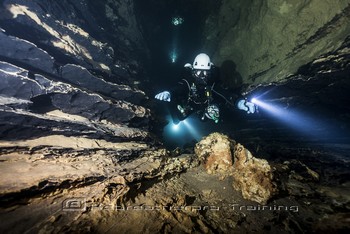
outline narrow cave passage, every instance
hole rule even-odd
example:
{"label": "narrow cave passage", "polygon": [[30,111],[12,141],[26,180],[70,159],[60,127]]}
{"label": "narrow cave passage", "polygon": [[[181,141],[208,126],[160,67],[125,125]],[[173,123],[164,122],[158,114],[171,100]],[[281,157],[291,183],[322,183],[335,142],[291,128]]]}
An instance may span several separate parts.
{"label": "narrow cave passage", "polygon": [[[204,1],[166,1],[162,2],[156,1],[140,1],[135,1],[135,5],[138,21],[149,49],[149,60],[146,69],[148,71],[150,83],[147,88],[149,97],[153,98],[156,93],[167,90],[178,83],[183,77],[185,63],[192,63],[195,56],[199,53],[204,52],[209,53],[203,46],[203,29],[204,21],[208,14],[218,8],[219,4],[215,1],[211,1],[204,3]],[[191,116],[188,121],[194,122],[193,130],[184,128],[177,132],[172,131],[172,121],[167,103],[158,102],[154,104],[154,109],[159,116],[169,122],[166,126],[157,126],[157,131],[167,147],[173,149],[177,147],[192,146],[194,142],[208,132],[207,129],[212,125],[209,123],[203,124],[198,121],[198,116]],[[181,24],[174,24],[173,20],[178,18],[182,20]],[[160,133],[158,128],[163,128]]]}
{"label": "narrow cave passage", "polygon": [[[349,161],[350,137],[350,0],[266,1],[241,0],[80,0],[46,1],[4,0],[0,2],[0,172],[0,233],[272,233],[347,233],[350,228],[350,166]],[[204,51],[217,68],[210,70],[212,66],[203,55],[205,69],[190,69],[190,74],[200,80],[209,74],[216,78],[225,99],[204,85],[205,107],[176,124],[176,118],[169,113],[172,107],[181,112],[187,109],[153,98],[160,92],[172,89],[177,81],[185,76],[185,63],[195,66],[194,57]],[[200,88],[189,86],[194,99]]]}
{"label": "narrow cave passage", "polygon": [[[289,77],[289,81],[273,84],[263,84],[261,88],[259,83],[250,86],[243,84],[237,89],[233,89],[234,95],[247,94],[243,97],[249,98],[258,97],[281,109],[279,116],[261,107],[259,113],[249,115],[238,110],[236,106],[225,105],[221,110],[221,120],[217,125],[210,121],[204,122],[200,121],[200,116],[193,114],[187,118],[186,124],[180,124],[179,129],[173,130],[171,117],[168,103],[156,101],[153,105],[156,114],[167,122],[164,126],[160,125],[156,127],[163,129],[158,134],[169,149],[190,147],[202,137],[216,131],[224,133],[239,141],[256,149],[269,142],[298,145],[303,148],[315,144],[344,144],[349,142],[349,127],[347,123],[348,82],[346,78],[348,68],[337,70],[336,66],[331,68],[335,71],[330,75],[318,75],[305,65],[299,69],[299,74]],[[168,89],[183,77],[183,65],[187,62],[191,63],[198,52],[205,52],[214,57],[215,51],[206,43],[207,37],[205,29],[206,19],[213,15],[218,14],[220,4],[212,1],[201,6],[200,1],[168,1],[160,3],[156,1],[135,1],[138,20],[149,49],[149,63],[146,67],[149,75],[148,95],[152,98],[159,92]],[[226,63],[212,60],[219,70],[219,76],[220,82],[233,74],[227,75]],[[179,25],[175,25],[171,22],[174,17],[182,17],[185,21]],[[321,63],[318,69],[322,70],[325,65]],[[333,101],[326,101],[329,97]],[[238,14],[234,10],[232,14]],[[331,60],[328,66],[332,66]]]}

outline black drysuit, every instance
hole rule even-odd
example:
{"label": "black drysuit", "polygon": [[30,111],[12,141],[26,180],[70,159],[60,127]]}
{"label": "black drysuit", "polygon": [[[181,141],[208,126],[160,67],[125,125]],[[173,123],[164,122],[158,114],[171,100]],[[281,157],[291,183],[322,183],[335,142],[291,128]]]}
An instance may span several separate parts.
{"label": "black drysuit", "polygon": [[173,88],[169,90],[171,94],[170,110],[174,123],[176,123],[186,118],[190,115],[194,113],[198,114],[201,119],[205,121],[205,114],[207,106],[215,104],[219,107],[226,105],[233,107],[239,96],[237,95],[231,90],[223,88],[219,78],[219,70],[215,67],[213,65],[207,76],[196,76],[197,70],[193,70],[189,68],[185,68],[185,73],[181,76],[183,77]]}

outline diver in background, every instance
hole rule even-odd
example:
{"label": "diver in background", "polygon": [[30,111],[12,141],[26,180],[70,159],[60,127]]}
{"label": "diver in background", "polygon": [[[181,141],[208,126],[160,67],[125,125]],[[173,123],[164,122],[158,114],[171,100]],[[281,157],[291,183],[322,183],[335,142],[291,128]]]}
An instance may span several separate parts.
{"label": "diver in background", "polygon": [[183,79],[179,81],[177,86],[169,90],[158,93],[155,98],[162,101],[170,102],[172,116],[175,123],[185,119],[190,115],[195,112],[198,114],[203,121],[207,119],[213,120],[217,124],[220,118],[220,112],[218,103],[223,102],[228,105],[235,106],[239,109],[247,112],[248,113],[256,113],[256,106],[252,103],[243,98],[233,97],[235,94],[226,95],[222,94],[228,91],[220,90],[220,86],[215,83],[219,83],[218,74],[218,70],[210,60],[210,57],[204,53],[200,53],[195,58],[193,64],[187,63],[184,66],[186,71]]}

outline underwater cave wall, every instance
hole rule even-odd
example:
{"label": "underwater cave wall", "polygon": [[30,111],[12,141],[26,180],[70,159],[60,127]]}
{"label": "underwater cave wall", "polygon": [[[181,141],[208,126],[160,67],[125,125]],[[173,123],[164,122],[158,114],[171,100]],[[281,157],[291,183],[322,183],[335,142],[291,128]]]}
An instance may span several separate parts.
{"label": "underwater cave wall", "polygon": [[326,0],[322,1],[314,0],[301,1],[295,0],[282,1],[276,0],[261,1],[245,0],[224,0],[218,14],[214,14],[206,19],[204,48],[208,49],[213,57],[213,61],[219,66],[226,61],[231,61],[236,64],[236,68],[243,78],[243,83],[254,84],[265,83],[281,80],[296,72],[299,67],[311,61],[321,55],[335,50],[339,47],[350,32],[350,0]]}
{"label": "underwater cave wall", "polygon": [[[69,0],[57,1],[47,1],[5,0],[0,2],[0,138],[6,140],[25,139],[55,134],[70,136],[77,135],[94,138],[117,139],[127,140],[136,136],[145,137],[148,126],[149,110],[142,106],[146,98],[146,94],[134,86],[135,82],[143,71],[141,58],[148,53],[145,48],[142,35],[137,26],[134,12],[133,1],[92,1],[88,0],[76,1]],[[143,130],[133,128],[137,125]]]}

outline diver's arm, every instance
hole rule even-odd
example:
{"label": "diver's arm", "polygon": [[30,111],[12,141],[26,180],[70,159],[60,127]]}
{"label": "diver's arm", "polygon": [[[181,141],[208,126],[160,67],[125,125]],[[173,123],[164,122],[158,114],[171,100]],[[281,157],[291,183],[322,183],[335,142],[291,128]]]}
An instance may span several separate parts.
{"label": "diver's arm", "polygon": [[155,99],[157,99],[161,101],[172,102],[178,102],[185,98],[187,98],[188,94],[188,86],[185,79],[183,79],[176,83],[177,84],[173,86],[167,90],[162,91],[155,95]]}

